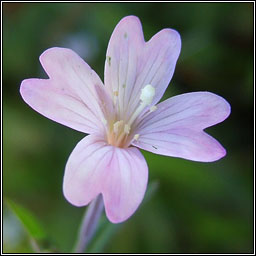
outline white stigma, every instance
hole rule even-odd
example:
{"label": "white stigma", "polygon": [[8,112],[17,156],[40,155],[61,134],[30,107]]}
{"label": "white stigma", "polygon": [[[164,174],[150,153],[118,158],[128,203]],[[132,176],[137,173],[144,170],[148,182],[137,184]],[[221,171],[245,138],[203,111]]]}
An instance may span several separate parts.
{"label": "white stigma", "polygon": [[155,95],[155,89],[152,85],[148,84],[141,90],[140,100],[141,100],[140,104],[136,110],[130,118],[128,122],[129,125],[131,126],[134,121],[144,109],[145,107],[150,105],[151,104],[153,99]]}
{"label": "white stigma", "polygon": [[155,88],[151,85],[149,84],[145,86],[141,91],[140,100],[146,105],[150,105],[152,102],[153,98],[155,94]]}

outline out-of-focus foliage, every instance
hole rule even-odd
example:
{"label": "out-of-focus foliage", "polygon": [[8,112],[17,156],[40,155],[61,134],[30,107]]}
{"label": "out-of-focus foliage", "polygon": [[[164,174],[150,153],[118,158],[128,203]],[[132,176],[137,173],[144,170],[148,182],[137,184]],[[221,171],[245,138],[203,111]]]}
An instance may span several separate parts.
{"label": "out-of-focus foliage", "polygon": [[46,236],[46,234],[43,227],[34,215],[28,210],[22,206],[16,203],[9,199],[5,199],[8,205],[24,226],[25,230],[26,229],[30,236],[34,238],[34,239],[41,240],[45,238]]}
{"label": "out-of-focus foliage", "polygon": [[[143,151],[148,162],[150,175],[149,180],[158,182],[158,188],[150,200],[146,201],[126,223],[114,226],[110,225],[98,235],[104,238],[100,242],[94,241],[90,249],[98,252],[155,253],[247,253],[253,252],[253,3],[3,3],[3,10],[3,185],[4,195],[27,208],[39,218],[59,252],[70,252],[85,208],[75,208],[65,200],[62,193],[63,172],[68,156],[76,144],[85,135],[46,119],[28,107],[22,100],[19,94],[20,82],[26,78],[46,76],[38,61],[39,55],[47,48],[57,46],[72,48],[103,78],[103,69],[107,44],[114,27],[122,17],[132,14],[141,18],[146,40],[163,28],[174,28],[180,32],[182,40],[182,50],[173,79],[165,94],[165,98],[176,94],[194,91],[209,91],[219,94],[228,100],[232,107],[232,114],[225,122],[206,130],[219,140],[227,150],[227,156],[221,160],[213,163],[201,163],[155,155]],[[8,208],[4,208],[4,252],[31,252],[27,235]]]}

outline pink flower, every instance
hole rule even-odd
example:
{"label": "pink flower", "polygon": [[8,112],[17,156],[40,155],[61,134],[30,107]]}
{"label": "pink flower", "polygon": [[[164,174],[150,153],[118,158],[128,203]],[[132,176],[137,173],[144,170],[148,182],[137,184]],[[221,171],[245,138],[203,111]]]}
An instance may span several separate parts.
{"label": "pink flower", "polygon": [[221,97],[209,92],[198,92],[188,93],[173,97],[157,104],[163,95],[172,77],[181,47],[181,40],[177,31],[170,29],[163,29],[145,43],[140,21],[137,17],[129,16],[122,19],[116,27],[110,39],[106,56],[104,79],[104,85],[96,73],[75,53],[71,50],[63,48],[51,48],[45,51],[40,57],[40,62],[50,79],[27,79],[22,82],[20,90],[22,96],[26,103],[41,114],[57,122],[84,133],[90,134],[80,141],[71,154],[66,165],[63,186],[64,195],[69,202],[76,206],[83,206],[89,204],[99,193],[103,195],[106,214],[110,221],[116,223],[124,221],[134,213],[143,199],[148,180],[148,169],[146,161],[138,148],[158,154],[205,162],[215,161],[226,155],[225,149],[213,138],[207,134],[203,130],[226,119],[230,113],[230,105]]}

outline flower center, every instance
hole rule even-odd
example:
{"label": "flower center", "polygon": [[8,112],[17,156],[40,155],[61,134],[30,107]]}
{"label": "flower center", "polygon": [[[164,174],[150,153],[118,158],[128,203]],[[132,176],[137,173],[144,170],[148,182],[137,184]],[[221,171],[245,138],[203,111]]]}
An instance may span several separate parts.
{"label": "flower center", "polygon": [[[155,94],[155,89],[152,85],[148,84],[141,90],[139,106],[137,108],[130,117],[126,118],[124,117],[123,116],[121,120],[114,120],[108,124],[107,140],[109,144],[115,146],[124,148],[129,146],[133,140],[138,140],[139,136],[139,134],[133,134],[134,127],[133,126],[134,122],[144,109],[152,103],[153,98]],[[154,111],[156,107],[151,107],[150,112]],[[116,92],[114,92],[114,99],[118,96]],[[114,102],[115,104],[115,99]]]}

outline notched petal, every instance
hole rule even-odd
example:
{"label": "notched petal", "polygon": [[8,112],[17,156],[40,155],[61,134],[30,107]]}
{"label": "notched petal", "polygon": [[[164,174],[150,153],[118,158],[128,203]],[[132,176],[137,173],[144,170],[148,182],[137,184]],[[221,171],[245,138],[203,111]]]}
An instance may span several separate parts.
{"label": "notched petal", "polygon": [[207,92],[194,92],[180,95],[170,98],[157,105],[157,109],[153,112],[147,115],[138,125],[136,132],[140,134],[139,140],[133,141],[133,145],[152,152],[159,154],[183,158],[196,161],[209,162],[218,160],[226,155],[225,149],[213,138],[202,130],[206,128],[221,122],[225,120],[230,115],[230,105],[225,99],[215,94]]}
{"label": "notched petal", "polygon": [[20,90],[22,96],[26,103],[41,114],[57,122],[82,132],[89,133],[93,133],[98,132],[104,129],[104,125],[102,121],[104,117],[98,96],[95,87],[103,85],[100,79],[97,75],[76,53],[69,49],[53,47],[47,50],[40,56],[40,61],[44,69],[48,75],[50,79],[27,79],[22,82]]}
{"label": "notched petal", "polygon": [[[105,66],[105,84],[111,95],[113,95],[113,100],[118,110],[119,116],[125,115],[129,117],[136,109],[140,102],[140,94],[142,89],[149,84],[156,88],[156,94],[152,102],[152,106],[159,101],[167,87],[172,77],[180,51],[181,43],[180,37],[177,31],[170,29],[164,29],[155,35],[147,42],[145,42],[141,24],[139,19],[134,16],[129,16],[122,19],[117,25],[110,39],[107,51],[107,56]],[[112,94],[118,91],[118,99]]]}
{"label": "notched petal", "polygon": [[126,220],[134,213],[140,204],[144,196],[146,190],[148,178],[148,170],[146,162],[139,150],[135,148],[131,148],[123,149],[110,146],[105,143],[103,139],[94,135],[89,135],[77,144],[70,156],[66,166],[63,185],[64,195],[69,202],[76,206],[81,206],[86,205],[92,201],[100,192],[103,196],[106,214],[109,220],[114,223],[118,223]]}

